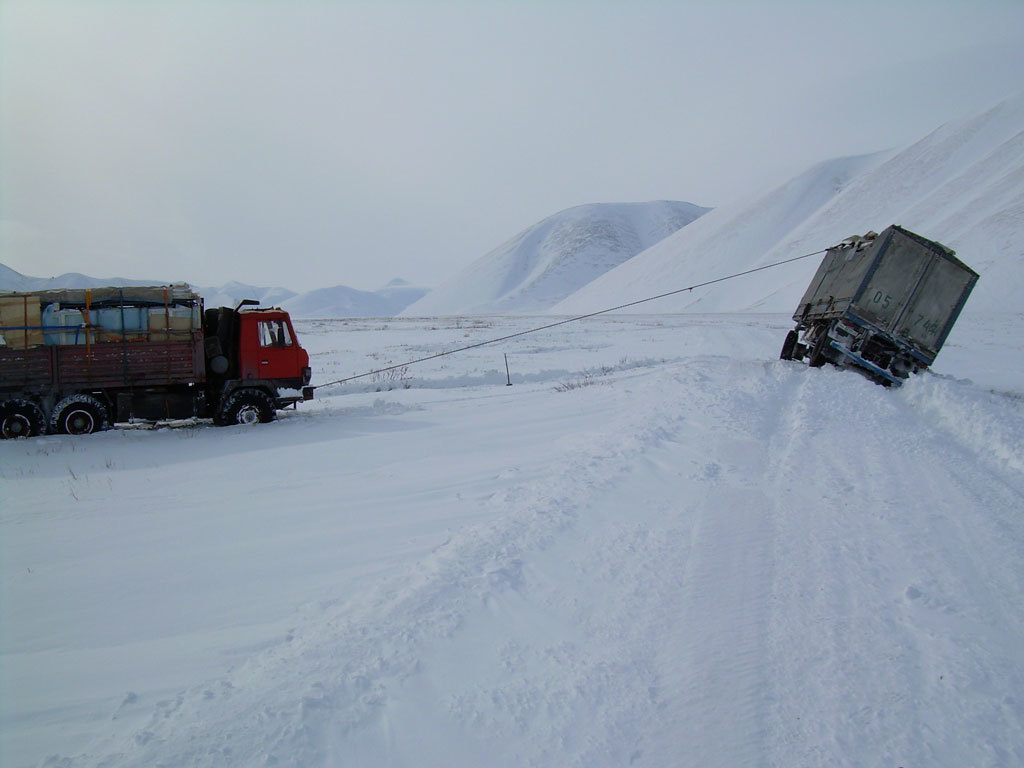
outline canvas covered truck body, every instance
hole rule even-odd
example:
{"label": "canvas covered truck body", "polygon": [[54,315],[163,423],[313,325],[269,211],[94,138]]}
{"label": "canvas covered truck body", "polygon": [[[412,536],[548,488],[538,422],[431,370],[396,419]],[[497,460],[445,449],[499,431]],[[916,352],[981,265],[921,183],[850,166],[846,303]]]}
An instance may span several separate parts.
{"label": "canvas covered truck body", "polygon": [[788,335],[781,354],[782,359],[806,359],[812,367],[827,363],[856,367],[881,383],[898,385],[911,374],[931,366],[957,319],[979,276],[944,246],[894,225],[877,234],[850,238],[828,250],[792,317],[797,325]]}
{"label": "canvas covered truck body", "polygon": [[183,285],[135,288],[112,288],[0,294],[0,433],[5,437],[29,436],[49,431],[75,434],[97,431],[115,422],[209,417],[219,424],[271,421],[276,410],[311,398],[309,356],[299,344],[287,313],[279,309],[204,309],[202,298]]}

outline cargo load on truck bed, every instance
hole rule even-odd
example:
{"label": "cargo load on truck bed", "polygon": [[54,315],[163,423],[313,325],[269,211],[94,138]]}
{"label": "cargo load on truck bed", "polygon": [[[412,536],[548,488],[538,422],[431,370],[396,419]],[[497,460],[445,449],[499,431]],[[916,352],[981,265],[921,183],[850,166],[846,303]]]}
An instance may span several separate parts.
{"label": "cargo load on truck bed", "polygon": [[118,342],[186,340],[201,327],[202,299],[185,284],[123,288],[67,289],[40,291],[25,293],[0,293],[0,346],[26,349],[30,347]]}
{"label": "cargo load on truck bed", "polygon": [[782,359],[806,360],[813,368],[828,363],[859,368],[881,383],[898,385],[911,374],[930,367],[949,334],[977,280],[979,275],[956,257],[953,250],[893,224],[880,234],[873,233],[852,237],[829,249],[794,313],[795,329],[788,334],[781,353]]}

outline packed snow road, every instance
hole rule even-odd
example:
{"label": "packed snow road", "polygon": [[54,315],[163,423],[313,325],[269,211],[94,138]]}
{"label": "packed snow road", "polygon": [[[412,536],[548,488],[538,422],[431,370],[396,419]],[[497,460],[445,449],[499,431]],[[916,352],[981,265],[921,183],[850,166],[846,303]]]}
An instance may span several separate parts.
{"label": "packed snow road", "polygon": [[[889,391],[850,373],[776,361],[786,320],[756,316],[611,318],[528,337],[512,348],[482,349],[335,391],[268,426],[111,432],[84,438],[51,437],[2,443],[2,763],[14,766],[452,766],[740,766],[1008,766],[1024,764],[1024,448],[1024,359],[1018,343],[992,344],[993,332],[1020,339],[1021,317],[964,319],[940,359],[939,371]],[[530,326],[529,319],[482,318],[466,322],[308,323],[303,337],[322,381]],[[514,387],[504,387],[507,350]]]}

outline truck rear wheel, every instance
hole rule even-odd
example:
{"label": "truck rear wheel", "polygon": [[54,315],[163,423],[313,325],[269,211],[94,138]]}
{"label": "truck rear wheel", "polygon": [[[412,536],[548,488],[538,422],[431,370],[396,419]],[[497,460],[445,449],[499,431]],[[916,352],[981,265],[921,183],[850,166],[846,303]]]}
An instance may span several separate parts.
{"label": "truck rear wheel", "polygon": [[98,399],[90,395],[82,394],[76,394],[63,399],[55,406],[50,423],[51,431],[71,435],[81,435],[109,429],[109,419],[107,409]]}
{"label": "truck rear wheel", "polygon": [[42,431],[44,417],[40,408],[34,403],[28,400],[20,399],[11,399],[0,404],[0,438],[9,439],[39,435]]}
{"label": "truck rear wheel", "polygon": [[798,334],[796,330],[790,330],[785,339],[780,355],[780,360],[792,360],[794,356],[794,351],[796,347],[798,339]]}
{"label": "truck rear wheel", "polygon": [[273,420],[275,415],[274,402],[264,391],[253,389],[243,389],[237,391],[228,397],[219,410],[218,417],[215,421],[218,425],[227,425],[265,423]]}
{"label": "truck rear wheel", "polygon": [[829,342],[829,337],[827,331],[823,329],[811,350],[808,362],[809,367],[815,368],[824,366],[827,361],[825,351]]}

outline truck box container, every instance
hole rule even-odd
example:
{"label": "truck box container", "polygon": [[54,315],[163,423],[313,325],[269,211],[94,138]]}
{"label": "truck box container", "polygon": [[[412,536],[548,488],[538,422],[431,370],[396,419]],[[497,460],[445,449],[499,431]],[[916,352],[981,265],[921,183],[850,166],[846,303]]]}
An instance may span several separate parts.
{"label": "truck box container", "polygon": [[[956,257],[953,250],[893,224],[878,235],[872,234],[850,238],[828,250],[793,315],[798,327],[787,339],[782,357],[788,359],[809,354],[812,366],[826,362],[858,365],[889,383],[897,383],[911,372],[930,366],[947,338],[977,280],[979,275]],[[796,343],[799,332],[803,332],[803,345]]]}

